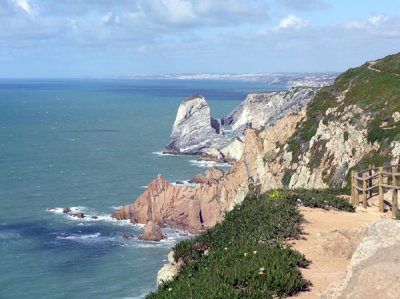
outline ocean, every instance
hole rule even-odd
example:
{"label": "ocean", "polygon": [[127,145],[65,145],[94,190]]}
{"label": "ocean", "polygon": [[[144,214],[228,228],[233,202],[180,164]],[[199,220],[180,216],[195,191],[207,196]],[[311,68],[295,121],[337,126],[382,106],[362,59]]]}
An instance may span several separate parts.
{"label": "ocean", "polygon": [[[137,237],[143,230],[142,226],[113,220],[109,217],[115,209],[124,204],[133,202],[144,190],[145,186],[161,172],[169,181],[188,180],[195,174],[204,172],[207,166],[196,161],[196,156],[165,156],[160,154],[169,137],[179,103],[186,97],[196,93],[203,94],[210,105],[213,117],[222,117],[235,108],[250,92],[280,90],[286,86],[268,86],[260,83],[229,81],[134,80],[0,80],[0,298],[143,298],[150,291],[155,289],[156,273],[166,261],[167,254],[177,241],[186,237],[184,233],[171,229],[166,230],[168,238],[160,242],[138,241]],[[64,206],[83,212],[90,217],[78,219],[62,213]],[[123,239],[122,233],[134,235],[133,239]],[[57,208],[50,212],[47,208]]]}

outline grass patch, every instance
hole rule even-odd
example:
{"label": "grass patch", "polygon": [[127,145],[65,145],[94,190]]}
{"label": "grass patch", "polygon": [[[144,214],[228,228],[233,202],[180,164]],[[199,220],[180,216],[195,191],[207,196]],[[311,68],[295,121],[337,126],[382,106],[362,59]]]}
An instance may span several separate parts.
{"label": "grass patch", "polygon": [[291,190],[283,189],[269,192],[261,196],[246,198],[242,204],[226,214],[224,221],[209,229],[193,239],[180,242],[174,248],[174,257],[176,261],[181,260],[185,263],[179,276],[173,281],[163,284],[156,292],[149,294],[147,298],[269,298],[290,296],[308,288],[311,283],[302,277],[299,268],[308,266],[309,262],[303,255],[292,249],[285,241],[289,239],[297,239],[301,236],[303,218],[297,207],[297,198],[301,199],[304,205],[320,207],[330,207],[352,211],[345,200],[336,196],[348,192],[344,189],[314,190]]}
{"label": "grass patch", "polygon": [[286,192],[288,193],[287,197],[292,199],[300,199],[303,205],[307,207],[329,209],[333,209],[350,212],[354,212],[355,210],[354,206],[347,200],[343,198],[339,197],[339,195],[348,195],[350,189],[338,188],[333,189],[305,189],[287,190]]}

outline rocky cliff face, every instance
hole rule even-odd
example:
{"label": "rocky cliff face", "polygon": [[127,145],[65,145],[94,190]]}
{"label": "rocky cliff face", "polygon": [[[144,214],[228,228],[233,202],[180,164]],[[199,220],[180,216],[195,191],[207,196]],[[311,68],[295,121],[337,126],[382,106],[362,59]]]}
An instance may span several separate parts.
{"label": "rocky cliff face", "polygon": [[[372,70],[367,63],[359,68],[350,70],[338,77],[334,85],[322,88],[305,108],[298,112],[290,113],[276,121],[275,125],[261,130],[248,129],[245,135],[240,158],[227,173],[219,175],[217,179],[200,184],[196,188],[173,186],[159,176],[137,200],[134,204],[128,205],[115,212],[113,216],[118,219],[129,219],[133,222],[145,223],[150,220],[160,224],[165,223],[172,226],[196,232],[214,225],[223,218],[224,213],[243,200],[250,189],[262,192],[272,188],[291,187],[318,188],[332,186],[344,186],[347,181],[346,177],[351,169],[366,168],[368,164],[382,165],[399,162],[400,156],[400,70],[395,69],[400,63],[400,53],[396,56],[387,58],[374,62]],[[206,174],[213,175],[212,171]]]}
{"label": "rocky cliff face", "polygon": [[210,113],[210,109],[204,97],[197,95],[186,98],[186,99],[180,104],[173,127],[169,142],[164,151],[165,153],[180,154],[198,154],[209,148],[220,148],[229,142],[222,133],[221,126],[219,121],[211,118]]}
{"label": "rocky cliff face", "polygon": [[250,127],[259,131],[268,126],[273,126],[277,121],[285,116],[290,112],[299,112],[307,103],[313,99],[319,88],[303,87],[298,87],[296,88],[291,88],[287,91],[263,93],[257,93],[249,94],[245,100],[233,111],[229,115],[222,119],[222,123],[225,125],[231,125],[235,135],[239,136],[243,135],[246,129]]}

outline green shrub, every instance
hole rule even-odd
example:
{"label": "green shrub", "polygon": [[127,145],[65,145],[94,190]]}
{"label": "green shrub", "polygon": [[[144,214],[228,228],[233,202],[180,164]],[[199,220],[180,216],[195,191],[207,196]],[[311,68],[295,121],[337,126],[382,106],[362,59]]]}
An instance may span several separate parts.
{"label": "green shrub", "polygon": [[274,295],[280,297],[294,294],[308,287],[309,282],[303,279],[298,267],[309,265],[301,254],[287,247],[274,246],[268,247],[262,244],[244,244],[240,246],[230,247],[222,251],[212,251],[210,255],[185,266],[178,279],[163,285],[156,293],[150,294],[147,298],[270,298]]}
{"label": "green shrub", "polygon": [[355,210],[354,205],[350,204],[348,200],[337,196],[347,194],[348,194],[349,190],[348,188],[335,188],[331,189],[299,189],[288,191],[288,197],[295,199],[300,199],[303,205],[307,207],[328,209],[333,208],[339,210],[350,212],[354,212]]}
{"label": "green shrub", "polygon": [[299,238],[302,231],[303,218],[296,207],[296,201],[286,197],[286,192],[282,190],[277,190],[258,197],[248,197],[242,204],[226,214],[224,221],[220,223],[191,240],[186,240],[177,244],[174,249],[174,257],[175,261],[182,260],[186,264],[178,278],[164,285],[155,293],[150,294],[147,298],[272,298],[272,296],[284,296],[291,295],[308,287],[310,283],[302,278],[299,267],[307,267],[309,263],[302,254],[288,247],[285,240]]}

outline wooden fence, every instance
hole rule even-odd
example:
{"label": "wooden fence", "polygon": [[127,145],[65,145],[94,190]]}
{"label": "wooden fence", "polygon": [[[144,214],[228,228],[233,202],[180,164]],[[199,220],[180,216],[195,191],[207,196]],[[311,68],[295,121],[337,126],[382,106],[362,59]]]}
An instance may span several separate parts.
{"label": "wooden fence", "polygon": [[[351,176],[351,200],[353,205],[358,206],[360,202],[360,194],[361,196],[361,201],[364,208],[367,208],[368,204],[368,199],[373,196],[378,194],[379,204],[379,211],[384,213],[385,205],[390,206],[392,211],[392,215],[396,216],[398,209],[398,190],[400,190],[399,181],[400,174],[398,171],[400,164],[386,167],[380,167],[376,168],[369,165],[369,169],[360,172],[352,171]],[[385,200],[385,190],[392,190],[392,196],[391,201]]]}

